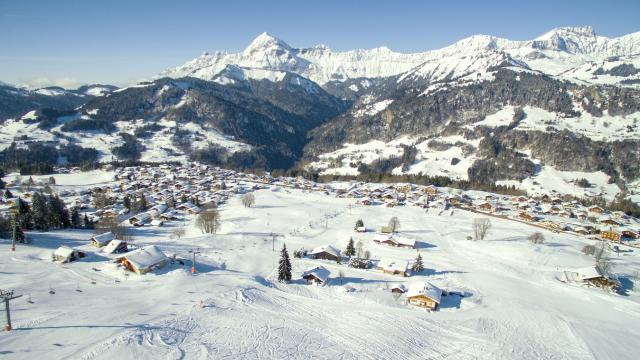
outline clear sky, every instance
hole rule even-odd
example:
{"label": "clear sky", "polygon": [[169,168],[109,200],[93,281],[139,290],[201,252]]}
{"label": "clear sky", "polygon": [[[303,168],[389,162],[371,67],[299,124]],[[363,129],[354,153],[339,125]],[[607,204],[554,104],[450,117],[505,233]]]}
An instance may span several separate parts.
{"label": "clear sky", "polygon": [[467,1],[418,1],[400,0],[378,1],[290,0],[176,1],[110,0],[106,1],[36,0],[0,0],[0,81],[21,85],[42,86],[55,84],[67,87],[88,83],[130,84],[151,76],[166,68],[176,66],[207,51],[223,50],[238,51],[243,49],[259,34],[265,31],[282,39],[294,47],[305,47],[323,43],[335,50],[386,46],[399,52],[413,52],[440,48],[473,34],[488,34],[519,40],[532,39],[555,27],[591,25],[599,35],[614,37],[640,30],[640,0],[621,1],[607,0]]}

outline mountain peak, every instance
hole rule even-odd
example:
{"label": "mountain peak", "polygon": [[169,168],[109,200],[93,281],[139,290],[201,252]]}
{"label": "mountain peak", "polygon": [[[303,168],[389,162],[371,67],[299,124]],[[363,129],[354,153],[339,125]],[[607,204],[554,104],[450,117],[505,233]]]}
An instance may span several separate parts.
{"label": "mountain peak", "polygon": [[292,48],[285,42],[271,35],[266,32],[264,32],[257,36],[245,50],[244,53],[247,54],[257,51],[262,51],[274,48],[287,49],[287,50]]}
{"label": "mountain peak", "polygon": [[555,28],[548,32],[536,38],[535,40],[548,40],[554,37],[559,36],[565,36],[569,35],[576,36],[595,37],[596,33],[591,26],[578,26],[576,27],[561,27]]}

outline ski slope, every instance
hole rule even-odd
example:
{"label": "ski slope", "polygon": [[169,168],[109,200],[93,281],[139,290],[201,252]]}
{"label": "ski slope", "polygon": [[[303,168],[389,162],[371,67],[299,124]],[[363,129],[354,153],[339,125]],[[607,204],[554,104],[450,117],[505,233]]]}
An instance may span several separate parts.
{"label": "ski slope", "polygon": [[[221,207],[222,227],[216,236],[203,236],[189,217],[158,227],[133,228],[135,246],[155,244],[167,254],[190,259],[189,249],[199,248],[197,275],[190,274],[191,261],[166,267],[151,275],[127,275],[111,261],[114,256],[99,254],[87,244],[92,233],[81,229],[28,234],[34,242],[11,253],[7,240],[0,240],[0,286],[25,295],[11,303],[14,331],[0,333],[0,353],[3,359],[70,358],[76,359],[161,358],[332,359],[526,359],[632,359],[640,332],[640,293],[627,287],[623,296],[597,290],[570,286],[555,280],[560,271],[592,265],[593,259],[579,252],[589,239],[542,230],[546,238],[544,245],[533,245],[525,238],[538,229],[514,221],[492,218],[493,227],[485,241],[467,241],[473,219],[481,215],[460,210],[444,214],[408,206],[395,208],[355,206],[355,200],[273,186],[279,191],[263,190],[255,192],[256,206],[245,209],[236,197]],[[353,269],[330,261],[292,258],[294,280],[288,284],[275,282],[278,251],[285,242],[291,256],[294,249],[331,245],[344,249],[350,237],[362,241],[374,259],[413,260],[419,250],[424,260],[425,272],[406,278],[384,274],[379,271]],[[430,312],[405,305],[403,297],[396,298],[389,292],[389,285],[426,280],[444,289],[459,292],[467,296],[445,296],[440,311]],[[357,233],[352,230],[357,219],[363,219],[366,227],[373,230],[393,216],[400,218],[400,236],[416,239],[418,250],[389,247],[373,243],[374,232]],[[629,284],[640,269],[639,250],[632,249],[613,259],[614,269]],[[79,262],[61,265],[50,262],[50,253],[62,243],[91,253]],[[327,286],[305,285],[299,275],[309,266],[323,265],[332,272]],[[179,240],[170,238],[172,229],[185,224],[188,233]],[[284,235],[272,242],[271,232]],[[338,278],[339,270],[345,272],[342,281]]]}

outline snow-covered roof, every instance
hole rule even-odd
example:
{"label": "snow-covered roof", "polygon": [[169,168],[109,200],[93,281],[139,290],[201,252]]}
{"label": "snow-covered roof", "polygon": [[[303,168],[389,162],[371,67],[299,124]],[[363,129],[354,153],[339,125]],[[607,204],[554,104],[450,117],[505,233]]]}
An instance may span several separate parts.
{"label": "snow-covered roof", "polygon": [[326,252],[335,256],[339,256],[340,254],[340,250],[331,245],[324,245],[326,246],[322,246],[314,248],[313,250],[308,253],[312,255],[324,252]]}
{"label": "snow-covered roof", "polygon": [[318,267],[314,267],[310,268],[303,272],[302,277],[305,277],[309,275],[312,275],[323,282],[325,284],[331,272],[322,266],[316,266]]}
{"label": "snow-covered roof", "polygon": [[595,266],[590,266],[582,268],[576,270],[582,280],[586,280],[591,279],[602,277],[602,275],[599,269]]}
{"label": "snow-covered roof", "polygon": [[382,269],[386,271],[395,271],[403,273],[407,271],[408,265],[408,261],[403,261],[388,259],[381,259],[378,263],[377,267]]}
{"label": "snow-covered roof", "polygon": [[439,304],[441,302],[442,290],[428,282],[413,283],[409,285],[409,288],[406,294],[407,297],[411,297],[423,295],[432,299]]}
{"label": "snow-covered roof", "polygon": [[396,236],[394,238],[399,244],[413,247],[415,246],[416,240],[414,239],[403,237]]}
{"label": "snow-covered roof", "polygon": [[139,269],[146,269],[150,267],[168,259],[166,255],[155,245],[151,245],[136,250],[126,254],[119,258],[125,258],[134,266]]}
{"label": "snow-covered roof", "polygon": [[71,256],[73,254],[74,250],[74,249],[71,248],[66,246],[61,246],[55,250],[53,254],[56,256],[59,256],[67,258]]}
{"label": "snow-covered roof", "polygon": [[93,236],[93,238],[92,239],[99,243],[105,243],[114,239],[115,239],[115,235],[111,232],[107,232],[102,234]]}
{"label": "snow-covered roof", "polygon": [[121,240],[113,239],[115,240],[112,240],[100,251],[106,254],[110,254],[114,252],[123,241]]}

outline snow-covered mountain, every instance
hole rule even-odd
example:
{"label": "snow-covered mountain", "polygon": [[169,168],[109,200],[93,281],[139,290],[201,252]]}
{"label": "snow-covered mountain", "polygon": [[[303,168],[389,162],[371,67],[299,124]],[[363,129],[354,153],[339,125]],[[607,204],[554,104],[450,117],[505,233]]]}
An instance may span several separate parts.
{"label": "snow-covered mountain", "polygon": [[[411,54],[396,53],[388,48],[335,52],[323,45],[299,49],[264,32],[243,51],[206,53],[178,67],[161,72],[156,80],[117,90],[98,85],[72,91],[54,87],[29,92],[39,100],[65,98],[70,92],[78,102],[54,111],[38,111],[49,103],[27,102],[13,111],[13,118],[0,134],[8,146],[12,139],[36,138],[96,148],[102,161],[122,157],[151,161],[184,160],[195,157],[200,161],[224,160],[228,166],[280,168],[294,166],[323,174],[361,175],[375,173],[380,174],[445,176],[463,181],[508,184],[524,187],[541,181],[542,173],[568,177],[578,174],[600,185],[598,191],[612,195],[611,187],[626,191],[640,186],[640,32],[613,38],[597,36],[591,27],[559,27],[531,40],[517,41],[486,35],[475,35],[440,49]],[[3,89],[14,98],[23,90],[0,86],[0,103]]]}
{"label": "snow-covered mountain", "polygon": [[463,67],[470,57],[476,57],[481,53],[503,52],[513,59],[530,68],[551,75],[561,75],[568,72],[567,77],[571,77],[570,70],[589,62],[602,61],[612,57],[637,57],[640,53],[640,32],[614,38],[609,38],[596,35],[591,27],[565,27],[552,30],[536,39],[525,41],[516,41],[485,35],[477,35],[461,40],[450,46],[441,49],[411,54],[398,53],[384,47],[367,50],[357,50],[342,52],[335,52],[322,44],[309,48],[293,48],[285,42],[266,33],[261,34],[241,53],[216,52],[212,54],[206,53],[178,67],[164,71],[159,76],[179,77],[191,76],[207,80],[211,80],[230,63],[247,68],[267,69],[294,72],[322,85],[335,80],[342,81],[355,78],[377,78],[397,75],[426,63],[432,66],[449,65],[453,62],[462,62],[452,67]]}

